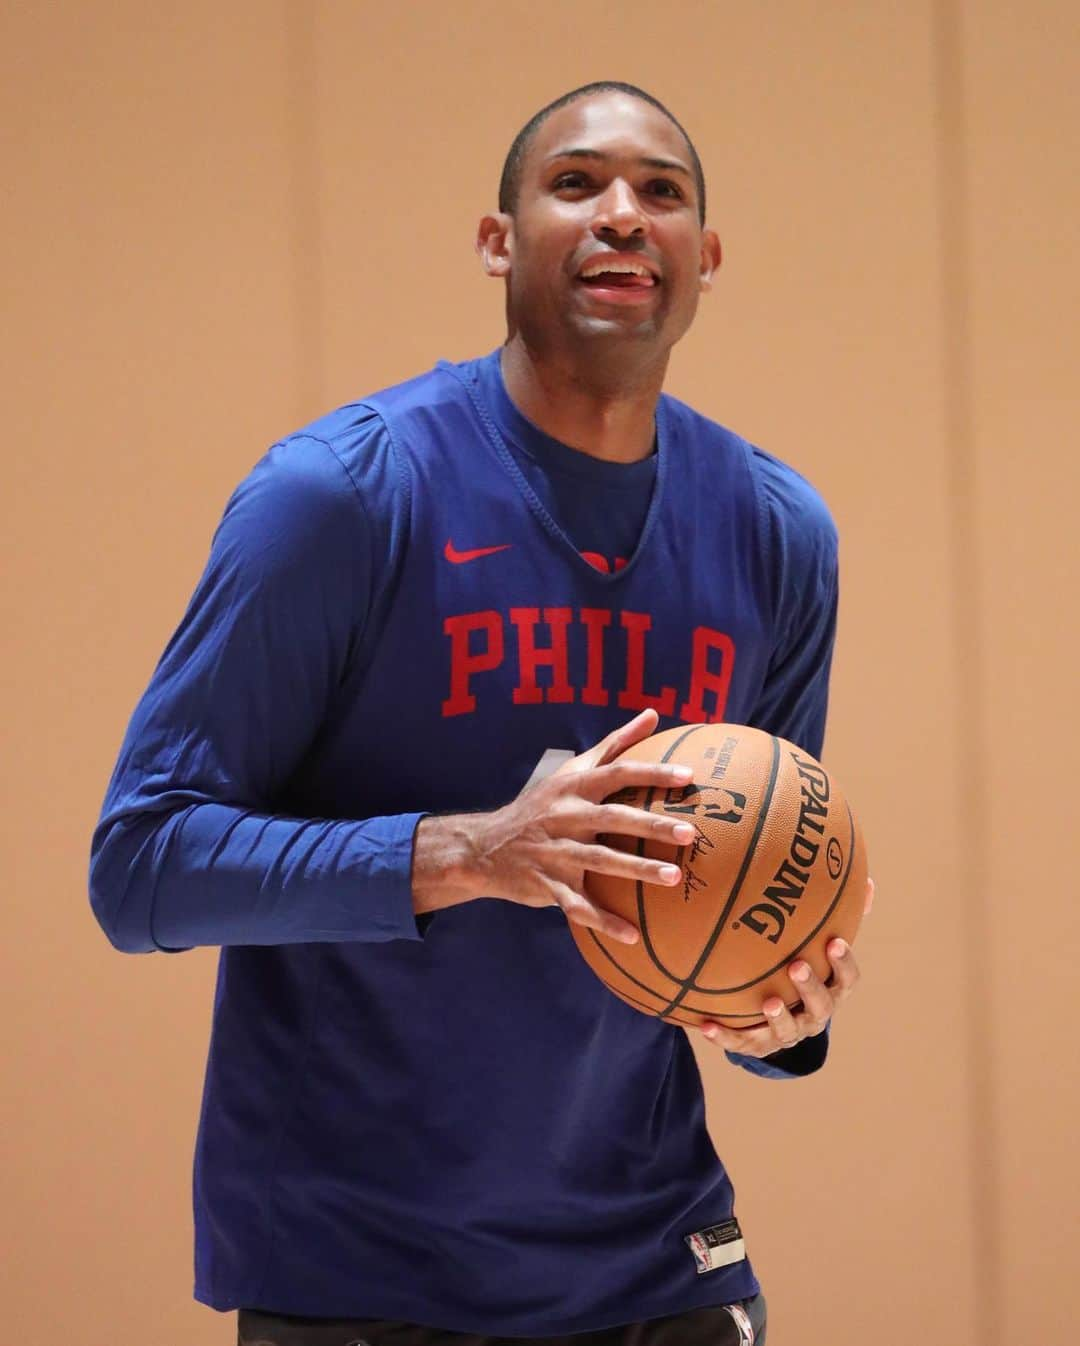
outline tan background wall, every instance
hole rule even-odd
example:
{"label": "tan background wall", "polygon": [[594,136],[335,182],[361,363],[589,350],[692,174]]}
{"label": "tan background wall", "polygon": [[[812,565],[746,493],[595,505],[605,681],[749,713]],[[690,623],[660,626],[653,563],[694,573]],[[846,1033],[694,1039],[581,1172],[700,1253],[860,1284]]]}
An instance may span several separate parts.
{"label": "tan background wall", "polygon": [[865,985],[837,1024],[829,1070],[798,1085],[753,1081],[703,1051],[713,1133],[738,1182],[741,1215],[771,1303],[770,1346],[1061,1343],[1070,1340],[1077,1229],[1075,958],[1080,945],[1072,763],[1076,760],[1077,404],[1078,9],[1070,0],[737,4],[727,0],[581,5],[565,0],[404,4],[286,0],[6,4],[0,18],[0,122],[4,137],[4,801],[0,815],[6,888],[1,1298],[5,1338],[21,1345],[234,1341],[234,1321],[191,1302],[190,1165],[217,954],[121,958],[94,925],[85,896],[89,838],[126,721],[191,593],[227,495],[271,440],[334,404],[501,340],[501,289],[482,278],[470,244],[513,133],[542,102],[593,77],[628,78],[668,101],[702,150],[726,265],[672,366],[669,388],[794,463],[822,488],[842,528],[843,601],[827,756],[864,816],[880,898],[859,946]]}

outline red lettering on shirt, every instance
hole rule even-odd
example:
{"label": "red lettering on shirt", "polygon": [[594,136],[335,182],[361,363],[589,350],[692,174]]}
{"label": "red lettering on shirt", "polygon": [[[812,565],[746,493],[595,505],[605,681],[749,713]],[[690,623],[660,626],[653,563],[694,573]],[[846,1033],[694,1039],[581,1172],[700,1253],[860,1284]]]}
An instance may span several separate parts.
{"label": "red lettering on shirt", "polygon": [[623,611],[621,615],[621,623],[628,633],[626,659],[626,685],[618,696],[618,704],[620,708],[637,711],[647,708],[654,708],[662,715],[671,716],[675,710],[676,690],[672,687],[664,687],[658,695],[649,695],[644,690],[645,636],[651,628],[652,620],[650,615]]}
{"label": "red lettering on shirt", "polygon": [[[443,717],[474,713],[485,687],[502,685],[483,678],[512,660],[503,677],[517,674],[509,696],[515,705],[580,702],[594,706],[609,706],[612,692],[605,679],[616,614],[611,609],[514,607],[507,614],[517,636],[508,657],[504,616],[493,609],[445,618],[442,629],[450,642],[449,695],[442,703]],[[702,625],[695,628],[685,655],[685,675],[678,680],[686,691],[680,705],[677,687],[665,685],[654,691],[646,691],[648,638],[653,626],[650,614],[624,611],[617,614],[625,642],[622,660],[616,660],[616,668],[625,668],[625,684],[617,695],[618,708],[632,712],[652,706],[662,715],[689,723],[723,721],[737,653],[731,636]],[[584,667],[580,667],[581,635],[574,641],[579,660],[570,666],[570,632],[577,626],[584,635]],[[536,628],[546,625],[550,639],[539,642]],[[547,685],[540,686],[539,669],[550,669]]]}
{"label": "red lettering on shirt", "polygon": [[[687,701],[680,707],[679,718],[685,722],[719,722],[723,720],[729,691],[735,655],[734,643],[729,636],[706,627],[698,627],[694,629],[690,692]],[[709,656],[715,650],[720,652],[720,669],[714,673],[709,667]],[[711,716],[705,713],[705,693],[712,692],[715,699]]]}
{"label": "red lettering on shirt", "polygon": [[580,609],[579,618],[586,628],[587,637],[586,658],[586,677],[581,697],[583,703],[596,706],[606,706],[609,702],[609,694],[603,686],[604,656],[604,630],[611,625],[612,615],[610,611],[602,609]]}
{"label": "red lettering on shirt", "polygon": [[[443,625],[444,634],[451,638],[450,696],[442,702],[442,713],[445,717],[476,711],[476,697],[470,691],[470,680],[474,674],[491,670],[502,664],[504,653],[503,620],[498,612],[490,610],[447,618]],[[475,653],[471,651],[471,638],[474,632],[486,634],[486,645]]]}
{"label": "red lettering on shirt", "polygon": [[[549,647],[537,647],[534,632],[540,618],[540,610],[536,608],[512,608],[509,615],[517,630],[519,681],[513,692],[513,703],[518,704],[540,704],[545,700],[555,703],[572,703],[576,697],[568,678],[567,627],[574,616],[571,608],[543,608],[543,621],[550,628],[552,642]],[[537,685],[536,672],[540,665],[550,666],[553,670],[551,684],[544,690]]]}
{"label": "red lettering on shirt", "polygon": [[613,566],[607,557],[599,553],[588,551],[584,551],[579,554],[592,566],[603,573],[619,573],[627,564],[627,559],[623,557],[615,557]]}

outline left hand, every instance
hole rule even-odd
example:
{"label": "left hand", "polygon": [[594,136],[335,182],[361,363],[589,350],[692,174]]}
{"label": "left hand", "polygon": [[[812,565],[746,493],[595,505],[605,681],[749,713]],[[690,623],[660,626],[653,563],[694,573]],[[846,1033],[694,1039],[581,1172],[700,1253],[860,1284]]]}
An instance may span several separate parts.
{"label": "left hand", "polygon": [[[805,1039],[822,1033],[839,1004],[849,996],[859,980],[860,973],[850,945],[840,939],[834,939],[826,946],[826,955],[832,969],[831,985],[825,986],[805,961],[798,959],[787,968],[788,974],[803,1005],[793,1013],[779,996],[771,996],[763,1002],[762,1009],[768,1021],[766,1025],[748,1029],[733,1029],[712,1021],[705,1021],[700,1028],[707,1039],[728,1051],[759,1058],[793,1047]],[[874,882],[868,879],[864,913],[869,913],[874,897]]]}

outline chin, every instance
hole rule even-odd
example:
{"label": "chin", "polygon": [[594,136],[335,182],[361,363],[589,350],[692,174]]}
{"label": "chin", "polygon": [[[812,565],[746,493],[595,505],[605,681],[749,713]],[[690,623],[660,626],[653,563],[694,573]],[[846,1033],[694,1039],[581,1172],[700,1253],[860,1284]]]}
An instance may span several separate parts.
{"label": "chin", "polygon": [[606,340],[614,342],[621,340],[629,342],[652,341],[659,345],[661,341],[661,331],[652,318],[646,318],[636,323],[625,319],[614,319],[595,317],[579,318],[571,322],[571,331],[578,337],[593,340]]}

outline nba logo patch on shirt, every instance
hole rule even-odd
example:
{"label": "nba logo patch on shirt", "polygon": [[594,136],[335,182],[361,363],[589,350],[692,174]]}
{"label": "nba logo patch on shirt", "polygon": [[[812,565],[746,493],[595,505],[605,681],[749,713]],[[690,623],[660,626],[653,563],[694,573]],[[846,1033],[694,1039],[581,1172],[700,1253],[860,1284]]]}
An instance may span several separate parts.
{"label": "nba logo patch on shirt", "polygon": [[745,1245],[737,1220],[733,1219],[686,1236],[685,1241],[694,1256],[699,1275],[744,1260],[746,1256]]}

